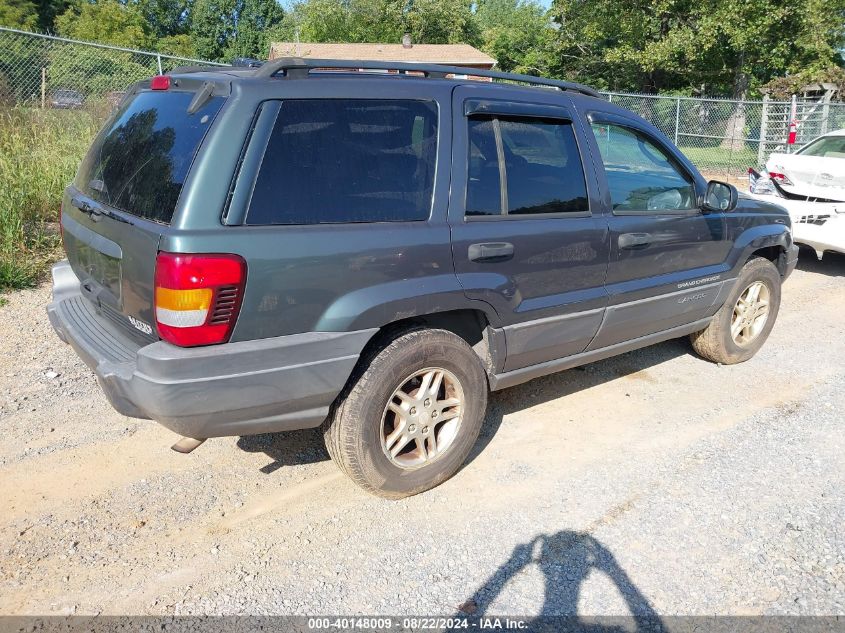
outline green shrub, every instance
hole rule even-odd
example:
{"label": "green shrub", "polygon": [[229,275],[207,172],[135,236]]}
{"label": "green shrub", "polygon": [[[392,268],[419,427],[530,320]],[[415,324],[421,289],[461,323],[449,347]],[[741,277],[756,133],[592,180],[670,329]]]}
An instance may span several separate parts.
{"label": "green shrub", "polygon": [[101,115],[83,110],[46,110],[20,107],[0,110],[0,290],[32,286],[38,281],[58,251],[59,239],[57,224],[63,189],[70,183],[81,160],[99,126]]}

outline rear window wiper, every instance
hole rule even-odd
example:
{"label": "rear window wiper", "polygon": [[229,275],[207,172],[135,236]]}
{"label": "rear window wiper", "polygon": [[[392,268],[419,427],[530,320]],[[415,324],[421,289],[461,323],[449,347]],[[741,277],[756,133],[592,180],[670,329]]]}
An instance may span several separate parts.
{"label": "rear window wiper", "polygon": [[82,211],[84,213],[88,214],[92,220],[97,221],[102,216],[108,217],[116,221],[128,224],[134,227],[134,223],[110,210],[104,208],[98,205],[92,204],[85,200],[78,198],[73,198],[71,204]]}

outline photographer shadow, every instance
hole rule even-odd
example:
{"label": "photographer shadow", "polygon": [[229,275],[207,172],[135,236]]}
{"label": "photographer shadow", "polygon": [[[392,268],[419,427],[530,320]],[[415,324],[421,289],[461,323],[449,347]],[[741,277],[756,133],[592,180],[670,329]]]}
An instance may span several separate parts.
{"label": "photographer shadow", "polygon": [[[544,578],[544,602],[539,614],[535,619],[526,622],[525,631],[566,631],[590,633],[612,633],[626,631],[646,632],[666,630],[663,623],[648,601],[636,586],[608,549],[588,533],[563,530],[551,535],[540,534],[530,541],[515,547],[511,556],[458,610],[457,618],[493,616],[488,611],[509,582],[531,565],[537,565]],[[615,585],[630,612],[629,616],[608,616],[582,617],[577,614],[579,597],[584,583],[592,572],[601,573]]]}

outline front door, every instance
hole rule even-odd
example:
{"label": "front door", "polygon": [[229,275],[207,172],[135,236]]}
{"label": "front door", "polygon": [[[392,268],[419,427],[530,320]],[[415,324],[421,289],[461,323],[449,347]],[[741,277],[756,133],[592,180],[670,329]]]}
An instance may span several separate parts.
{"label": "front door", "polygon": [[635,120],[628,121],[614,115],[606,118],[593,114],[591,127],[604,170],[600,177],[604,182],[611,212],[607,217],[610,233],[611,256],[606,285],[609,296],[608,311],[600,332],[589,347],[595,349],[689,324],[713,314],[726,287],[727,256],[730,248],[725,232],[725,216],[719,213],[704,213],[699,204],[705,183],[703,179],[684,165],[681,157]]}
{"label": "front door", "polygon": [[489,99],[490,90],[468,86],[455,88],[453,99],[453,168],[449,215],[455,270],[468,298],[487,302],[497,313],[506,338],[507,360],[502,370],[507,371],[582,352],[599,329],[607,302],[604,284],[609,255],[608,234],[604,217],[594,214],[591,202],[599,194],[595,176],[582,158],[583,132],[573,125],[570,100],[559,92],[539,93],[529,101]]}

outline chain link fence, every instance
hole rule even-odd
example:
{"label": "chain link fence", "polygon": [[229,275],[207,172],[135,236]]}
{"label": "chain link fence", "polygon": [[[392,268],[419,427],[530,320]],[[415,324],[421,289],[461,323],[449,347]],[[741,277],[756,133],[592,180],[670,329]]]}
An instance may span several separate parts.
{"label": "chain link fence", "polygon": [[165,72],[181,65],[206,64],[210,62],[106,45],[83,42],[0,27],[0,106],[17,106],[45,108],[102,110],[106,113],[118,103],[128,85],[141,79]]}
{"label": "chain link fence", "polygon": [[[828,99],[804,100],[796,98],[784,102],[765,99],[758,101],[742,101],[712,98],[696,98],[617,93],[602,93],[608,100],[638,114],[653,124],[675,143],[706,177],[744,183],[748,168],[762,166],[772,152],[795,152],[818,135],[845,127],[845,103],[831,103]],[[789,143],[791,130],[795,132],[793,142]]]}
{"label": "chain link fence", "polygon": [[[608,100],[638,114],[656,126],[682,150],[706,177],[743,183],[748,168],[762,166],[771,152],[796,150],[820,134],[845,127],[845,104],[827,100],[745,101],[620,93],[603,93]],[[135,81],[171,70],[176,66],[214,63],[205,61],[99,44],[88,43],[0,27],[0,107],[17,106],[48,109],[88,109],[103,117],[119,102],[127,86]],[[788,143],[791,130],[794,134],[794,143]]]}

